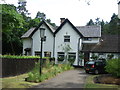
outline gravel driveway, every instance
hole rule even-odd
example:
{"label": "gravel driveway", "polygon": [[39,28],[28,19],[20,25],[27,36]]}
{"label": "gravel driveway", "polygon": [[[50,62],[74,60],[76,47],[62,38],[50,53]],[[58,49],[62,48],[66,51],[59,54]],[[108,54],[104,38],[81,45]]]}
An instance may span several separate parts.
{"label": "gravel driveway", "polygon": [[41,83],[41,84],[38,85],[31,88],[84,88],[85,81],[87,76],[89,75],[85,74],[84,70],[80,69],[74,69],[76,70],[72,70],[66,71],[60,74],[53,78]]}

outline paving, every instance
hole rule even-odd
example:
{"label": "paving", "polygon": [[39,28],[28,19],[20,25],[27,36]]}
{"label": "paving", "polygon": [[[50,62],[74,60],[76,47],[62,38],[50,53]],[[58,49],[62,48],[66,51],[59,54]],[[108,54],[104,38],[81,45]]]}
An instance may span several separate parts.
{"label": "paving", "polygon": [[35,88],[84,88],[86,77],[89,75],[85,74],[85,73],[83,69],[74,69],[76,70],[72,70],[66,71],[60,74],[53,78],[41,83],[39,85],[32,87]]}

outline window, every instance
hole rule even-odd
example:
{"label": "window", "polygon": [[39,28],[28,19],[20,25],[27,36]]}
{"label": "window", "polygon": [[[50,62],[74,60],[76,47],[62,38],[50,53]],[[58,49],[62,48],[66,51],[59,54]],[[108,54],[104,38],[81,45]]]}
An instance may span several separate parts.
{"label": "window", "polygon": [[76,53],[69,53],[68,56],[69,54],[69,59],[71,59],[75,60],[76,56]]}
{"label": "window", "polygon": [[51,52],[44,52],[44,56],[47,57],[51,57]]}
{"label": "window", "polygon": [[64,59],[64,52],[58,52],[58,61],[63,61]]}
{"label": "window", "polygon": [[91,41],[93,39],[91,38],[85,37],[84,40],[87,41]]}
{"label": "window", "polygon": [[37,51],[35,51],[35,56],[40,56],[41,52]]}
{"label": "window", "polygon": [[70,42],[70,36],[64,36],[64,42]]}

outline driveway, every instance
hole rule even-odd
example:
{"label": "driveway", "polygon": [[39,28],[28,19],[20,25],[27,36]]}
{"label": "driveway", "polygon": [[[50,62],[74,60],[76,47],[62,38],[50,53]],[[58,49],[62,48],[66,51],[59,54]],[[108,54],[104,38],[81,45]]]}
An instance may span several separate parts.
{"label": "driveway", "polygon": [[60,74],[53,78],[41,83],[41,84],[38,85],[31,88],[84,88],[84,86],[86,78],[88,75],[86,74],[85,73],[83,69],[74,69],[76,70],[72,70],[66,71]]}

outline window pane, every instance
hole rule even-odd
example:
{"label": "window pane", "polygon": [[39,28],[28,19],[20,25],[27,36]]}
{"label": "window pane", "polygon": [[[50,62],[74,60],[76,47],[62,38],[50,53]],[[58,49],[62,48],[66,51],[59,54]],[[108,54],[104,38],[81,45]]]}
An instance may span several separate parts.
{"label": "window pane", "polygon": [[64,42],[70,42],[70,36],[64,36]]}
{"label": "window pane", "polygon": [[35,56],[40,56],[41,52],[37,51],[35,51]]}
{"label": "window pane", "polygon": [[64,59],[64,52],[58,52],[58,61],[63,61]]}

